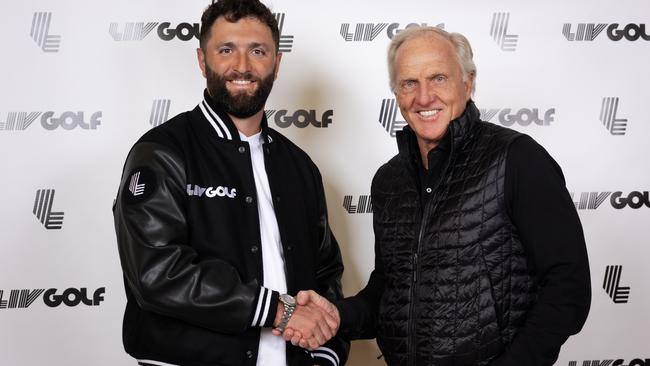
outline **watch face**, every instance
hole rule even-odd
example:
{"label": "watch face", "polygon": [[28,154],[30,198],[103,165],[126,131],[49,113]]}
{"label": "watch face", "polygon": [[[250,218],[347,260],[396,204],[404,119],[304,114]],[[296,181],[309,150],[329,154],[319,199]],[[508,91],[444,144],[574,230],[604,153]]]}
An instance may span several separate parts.
{"label": "watch face", "polygon": [[286,294],[280,294],[280,301],[290,306],[296,306],[296,301],[294,297],[290,295]]}

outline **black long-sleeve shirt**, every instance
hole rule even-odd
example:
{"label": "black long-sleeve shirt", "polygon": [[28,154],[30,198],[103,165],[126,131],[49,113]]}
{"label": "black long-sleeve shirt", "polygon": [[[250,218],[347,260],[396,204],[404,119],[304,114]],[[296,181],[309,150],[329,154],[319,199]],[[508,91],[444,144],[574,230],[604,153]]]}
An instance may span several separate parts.
{"label": "black long-sleeve shirt", "polygon": [[[543,147],[527,136],[522,136],[514,141],[509,148],[506,163],[504,190],[507,211],[518,231],[527,256],[529,268],[539,288],[537,301],[528,313],[525,324],[517,333],[513,341],[499,357],[492,362],[492,366],[543,366],[552,365],[558,357],[560,348],[570,335],[577,333],[585,322],[590,307],[591,295],[589,267],[583,232],[574,204],[565,186],[565,179],[559,166]],[[375,269],[371,275],[368,285],[355,296],[337,303],[341,316],[341,333],[351,338],[374,338],[379,300],[383,291],[383,271],[380,261],[376,258]],[[449,156],[449,140],[448,133],[438,146],[428,153],[428,171],[423,168],[420,157],[414,155],[412,161],[420,167],[421,199],[425,202],[439,179]]]}

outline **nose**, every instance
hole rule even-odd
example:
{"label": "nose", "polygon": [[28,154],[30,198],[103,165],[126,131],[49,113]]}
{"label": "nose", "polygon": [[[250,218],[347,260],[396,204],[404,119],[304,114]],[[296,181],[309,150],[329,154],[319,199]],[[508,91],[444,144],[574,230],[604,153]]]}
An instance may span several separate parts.
{"label": "nose", "polygon": [[436,99],[437,95],[434,88],[433,88],[427,83],[419,83],[416,93],[416,101],[419,105],[424,106],[428,105]]}
{"label": "nose", "polygon": [[236,57],[234,68],[234,70],[240,73],[245,73],[250,71],[249,69],[250,65],[249,61],[248,54],[247,52],[239,52]]}

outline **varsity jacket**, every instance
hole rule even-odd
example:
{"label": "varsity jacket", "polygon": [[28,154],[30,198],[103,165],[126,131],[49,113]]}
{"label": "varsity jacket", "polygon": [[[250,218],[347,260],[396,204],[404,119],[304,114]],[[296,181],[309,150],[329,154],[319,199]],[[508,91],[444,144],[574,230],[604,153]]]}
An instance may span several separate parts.
{"label": "varsity jacket", "polygon": [[[203,100],[194,110],[183,113],[144,134],[131,149],[124,166],[120,189],[113,209],[119,253],[124,276],[127,300],[123,326],[123,340],[126,351],[142,363],[197,366],[230,365],[255,365],[261,327],[272,327],[278,303],[278,293],[264,286],[256,191],[248,143],[241,141],[236,127],[223,109],[212,100],[206,92]],[[262,119],[265,164],[283,249],[288,293],[295,295],[300,290],[312,289],[333,301],[342,297],[340,281],[343,268],[339,247],[329,228],[324,193],[320,173],[307,154],[278,132],[268,127],[266,117]],[[335,336],[322,347],[312,353],[287,343],[287,365],[344,365],[350,344]]]}

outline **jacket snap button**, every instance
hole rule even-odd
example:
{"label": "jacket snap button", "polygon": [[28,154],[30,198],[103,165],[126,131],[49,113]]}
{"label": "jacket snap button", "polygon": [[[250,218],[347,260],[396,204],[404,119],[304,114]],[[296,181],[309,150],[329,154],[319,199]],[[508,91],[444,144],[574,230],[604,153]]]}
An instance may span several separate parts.
{"label": "jacket snap button", "polygon": [[432,189],[430,188],[426,188],[426,192],[429,193],[433,192],[432,191]]}
{"label": "jacket snap button", "polygon": [[245,199],[245,202],[249,204],[253,202],[253,198],[251,196],[247,196]]}
{"label": "jacket snap button", "polygon": [[252,249],[250,249],[253,254],[257,253],[259,249],[258,246],[254,245],[250,248]]}
{"label": "jacket snap button", "polygon": [[292,245],[288,245],[287,248],[288,251],[292,251],[293,250],[293,246]]}
{"label": "jacket snap button", "polygon": [[253,352],[250,350],[249,349],[246,353],[247,358],[251,359],[253,356]]}
{"label": "jacket snap button", "polygon": [[244,153],[246,152],[246,148],[244,146],[240,146],[238,149],[239,153]]}

